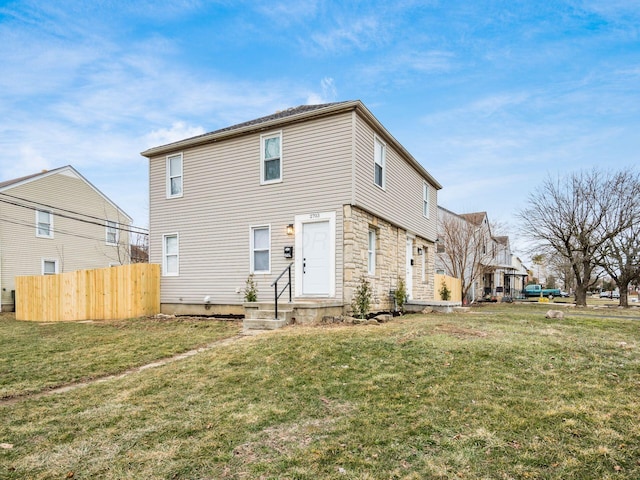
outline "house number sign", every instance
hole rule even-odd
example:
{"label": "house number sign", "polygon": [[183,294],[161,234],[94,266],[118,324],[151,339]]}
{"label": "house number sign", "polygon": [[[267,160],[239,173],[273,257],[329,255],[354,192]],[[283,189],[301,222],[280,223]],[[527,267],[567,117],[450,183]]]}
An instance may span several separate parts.
{"label": "house number sign", "polygon": [[320,218],[320,214],[318,213],[311,213],[310,215],[309,213],[309,218],[312,219]]}

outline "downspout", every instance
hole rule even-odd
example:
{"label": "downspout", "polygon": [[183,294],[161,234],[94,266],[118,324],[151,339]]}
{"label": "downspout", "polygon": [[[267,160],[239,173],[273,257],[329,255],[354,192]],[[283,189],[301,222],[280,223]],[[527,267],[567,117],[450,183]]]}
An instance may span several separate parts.
{"label": "downspout", "polygon": [[356,147],[357,137],[356,133],[357,127],[357,114],[355,108],[352,112],[352,129],[351,152],[351,206],[354,206],[356,203],[356,182],[357,178],[356,173],[357,164],[356,159]]}

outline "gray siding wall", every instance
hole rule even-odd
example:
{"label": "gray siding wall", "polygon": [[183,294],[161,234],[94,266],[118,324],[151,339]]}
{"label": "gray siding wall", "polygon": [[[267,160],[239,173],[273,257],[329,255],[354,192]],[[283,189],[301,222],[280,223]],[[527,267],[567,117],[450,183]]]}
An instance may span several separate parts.
{"label": "gray siding wall", "polygon": [[250,226],[271,225],[271,274],[256,275],[259,301],[273,299],[273,289],[269,286],[291,260],[283,258],[283,246],[295,244],[294,237],[286,235],[286,225],[294,223],[294,216],[318,212],[336,211],[336,299],[342,299],[342,205],[350,203],[352,192],[352,113],[345,113],[327,118],[317,119],[273,130],[282,130],[282,183],[260,185],[260,132],[182,151],[183,155],[183,197],[166,199],[166,154],[150,159],[150,262],[161,264],[163,235],[177,233],[179,237],[179,276],[163,276],[161,280],[161,303],[202,304],[205,296],[210,296],[212,304],[239,304],[243,302],[243,293],[250,270]]}
{"label": "gray siding wall", "polygon": [[437,190],[430,184],[430,213],[428,219],[423,216],[423,184],[427,181],[414,168],[395,151],[390,143],[385,141],[384,137],[379,136],[387,144],[386,155],[386,171],[385,186],[384,190],[374,184],[374,129],[360,117],[356,117],[356,177],[355,204],[360,207],[412,233],[432,241],[436,240],[437,210]]}
{"label": "gray siding wall", "polygon": [[[60,273],[83,269],[90,269],[107,267],[111,264],[128,263],[128,233],[120,231],[121,248],[106,244],[106,231],[104,225],[95,225],[53,215],[53,239],[36,237],[36,215],[33,209],[2,203],[0,205],[0,216],[3,220],[0,224],[0,260],[2,304],[7,305],[11,300],[11,290],[15,290],[15,275],[40,275],[42,271],[42,259],[57,260]],[[58,173],[7,189],[4,193],[61,208],[123,223],[128,222],[125,217],[119,218],[118,210],[82,179],[62,173]]]}

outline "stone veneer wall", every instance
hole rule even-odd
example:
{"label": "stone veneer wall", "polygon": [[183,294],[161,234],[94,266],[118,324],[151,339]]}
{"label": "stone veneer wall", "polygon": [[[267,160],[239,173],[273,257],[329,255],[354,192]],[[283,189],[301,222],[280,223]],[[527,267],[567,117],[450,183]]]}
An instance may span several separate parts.
{"label": "stone veneer wall", "polygon": [[[390,311],[393,307],[393,300],[390,296],[389,291],[397,288],[398,278],[406,279],[406,231],[356,207],[345,205],[343,230],[344,236],[344,303],[350,305],[353,295],[363,275],[370,283],[372,288],[372,298],[371,311]],[[413,256],[414,260],[412,300],[434,300],[434,276],[435,245],[420,237],[415,237],[413,244]],[[371,228],[376,230],[376,264],[375,275],[368,274],[368,233]],[[423,250],[421,256],[416,252],[419,247]]]}
{"label": "stone veneer wall", "polygon": [[[414,283],[413,299],[422,301],[429,300],[438,300],[441,298],[435,293],[441,287],[434,285],[435,265],[435,253],[436,249],[435,244],[417,236],[414,240],[414,245],[413,247],[415,263],[413,271]],[[417,248],[422,248],[422,255],[417,255]]]}

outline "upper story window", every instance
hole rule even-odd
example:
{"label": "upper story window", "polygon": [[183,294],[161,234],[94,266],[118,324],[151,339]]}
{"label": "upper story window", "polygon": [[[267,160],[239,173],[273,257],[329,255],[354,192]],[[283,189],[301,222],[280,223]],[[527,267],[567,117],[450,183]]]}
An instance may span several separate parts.
{"label": "upper story window", "polygon": [[42,275],[54,275],[58,273],[58,261],[56,260],[51,260],[43,259],[42,262]]}
{"label": "upper story window", "polygon": [[368,232],[368,274],[375,274],[376,262],[376,233],[375,229],[370,229]]}
{"label": "upper story window", "polygon": [[250,264],[251,273],[270,273],[270,226],[257,226],[255,227],[251,227],[251,236],[250,241],[251,255]]}
{"label": "upper story window", "polygon": [[53,238],[53,215],[51,212],[47,211],[36,210],[36,236],[44,238]]}
{"label": "upper story window", "polygon": [[381,188],[385,189],[385,180],[386,158],[386,146],[378,137],[374,137],[374,183]]}
{"label": "upper story window", "polygon": [[105,238],[106,244],[111,245],[117,245],[119,237],[118,223],[113,221],[108,221],[107,219],[106,223],[106,227]]}
{"label": "upper story window", "polygon": [[179,243],[178,234],[167,234],[163,236],[163,276],[175,276],[179,275]]}
{"label": "upper story window", "polygon": [[183,158],[182,153],[166,157],[166,194],[167,198],[182,197],[183,195]]}
{"label": "upper story window", "polygon": [[424,184],[423,185],[423,216],[428,219],[429,217],[430,204],[429,199],[429,187],[426,183]]}
{"label": "upper story window", "polygon": [[266,134],[261,136],[261,184],[273,183],[282,181],[282,132],[278,132],[274,134]]}

